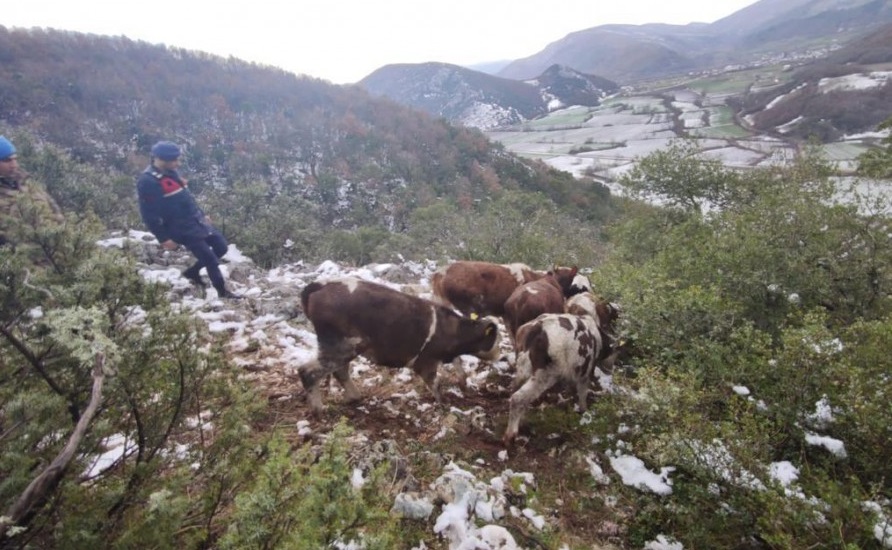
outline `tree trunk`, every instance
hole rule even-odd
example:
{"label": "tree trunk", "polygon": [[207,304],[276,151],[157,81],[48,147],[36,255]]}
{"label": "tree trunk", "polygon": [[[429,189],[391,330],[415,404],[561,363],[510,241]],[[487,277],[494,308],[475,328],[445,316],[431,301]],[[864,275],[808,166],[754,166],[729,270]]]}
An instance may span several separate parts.
{"label": "tree trunk", "polygon": [[11,507],[7,511],[4,517],[0,518],[0,541],[6,539],[8,531],[12,526],[25,527],[56,488],[64,475],[100,404],[104,375],[105,356],[100,354],[96,356],[92,374],[93,380],[91,399],[88,406],[78,421],[65,447],[43,472],[34,479]]}

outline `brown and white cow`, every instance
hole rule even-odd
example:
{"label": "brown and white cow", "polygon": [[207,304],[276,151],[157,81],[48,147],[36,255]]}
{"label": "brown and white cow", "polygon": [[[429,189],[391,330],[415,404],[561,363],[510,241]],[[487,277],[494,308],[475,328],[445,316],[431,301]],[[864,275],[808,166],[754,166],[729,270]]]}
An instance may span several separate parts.
{"label": "brown and white cow", "polygon": [[564,294],[558,282],[554,276],[550,274],[540,279],[520,285],[513,291],[505,303],[504,321],[512,341],[514,343],[517,330],[522,325],[545,313],[564,313]]}
{"label": "brown and white cow", "polygon": [[596,318],[601,328],[609,334],[615,334],[615,324],[619,316],[621,309],[617,304],[598,299],[593,292],[588,291],[576,294],[567,299],[564,305],[564,311],[571,314],[582,315],[588,314]]}
{"label": "brown and white cow", "polygon": [[516,335],[517,357],[514,387],[518,388],[510,398],[509,417],[503,442],[509,446],[517,436],[521,419],[529,406],[546,391],[563,379],[575,384],[579,410],[585,410],[588,390],[595,367],[600,363],[610,361],[613,351],[612,339],[600,328],[597,320],[590,314],[577,315],[565,314],[545,314],[521,326]]}
{"label": "brown and white cow", "polygon": [[323,407],[318,384],[327,374],[333,374],[344,389],[346,401],[357,401],[361,395],[350,379],[350,362],[360,354],[378,365],[395,368],[410,368],[421,377],[439,403],[440,399],[437,383],[437,369],[441,363],[451,361],[460,355],[473,354],[485,359],[494,359],[499,351],[498,326],[494,319],[474,319],[463,317],[451,309],[421,298],[403,293],[382,285],[352,278],[343,278],[309,284],[301,293],[302,307],[317,333],[318,353],[314,359],[298,368],[299,375],[308,395],[308,402],[314,414],[321,412]]}
{"label": "brown and white cow", "polygon": [[584,292],[594,292],[590,280],[584,275],[578,274],[573,277],[567,297],[571,297]]}
{"label": "brown and white cow", "polygon": [[[505,303],[515,289],[520,285],[545,277],[548,272],[536,271],[524,264],[498,264],[476,261],[456,261],[440,269],[432,276],[431,284],[434,295],[464,314],[490,315],[503,316]],[[553,272],[564,292],[568,292],[577,268],[556,267]]]}

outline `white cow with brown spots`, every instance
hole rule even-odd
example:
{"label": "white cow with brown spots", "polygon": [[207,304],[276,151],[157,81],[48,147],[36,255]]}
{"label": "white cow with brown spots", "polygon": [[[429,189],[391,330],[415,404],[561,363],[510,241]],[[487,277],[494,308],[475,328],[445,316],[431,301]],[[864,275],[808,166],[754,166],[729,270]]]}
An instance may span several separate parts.
{"label": "white cow with brown spots", "polygon": [[585,410],[588,390],[596,365],[610,360],[613,349],[612,340],[600,326],[595,316],[588,313],[578,314],[544,314],[521,326],[516,335],[517,357],[514,387],[518,388],[510,398],[509,418],[503,440],[509,446],[517,436],[520,422],[527,408],[546,391],[562,380],[575,384],[579,410]]}

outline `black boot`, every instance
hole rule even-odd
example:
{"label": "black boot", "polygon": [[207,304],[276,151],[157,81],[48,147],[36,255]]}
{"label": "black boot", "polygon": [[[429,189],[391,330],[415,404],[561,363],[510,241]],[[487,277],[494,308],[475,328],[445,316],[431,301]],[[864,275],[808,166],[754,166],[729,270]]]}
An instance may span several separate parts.
{"label": "black boot", "polygon": [[236,294],[235,294],[228,290],[223,290],[222,292],[218,290],[218,294],[219,298],[223,299],[232,300],[240,300],[244,297]]}
{"label": "black boot", "polygon": [[183,277],[190,281],[193,284],[203,289],[207,286],[201,277],[198,270],[194,266],[189,268],[182,272]]}

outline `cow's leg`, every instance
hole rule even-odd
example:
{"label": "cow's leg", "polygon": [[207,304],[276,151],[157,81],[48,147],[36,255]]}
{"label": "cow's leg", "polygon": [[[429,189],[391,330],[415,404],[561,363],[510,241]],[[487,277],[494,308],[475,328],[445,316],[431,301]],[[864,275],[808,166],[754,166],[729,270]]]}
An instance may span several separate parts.
{"label": "cow's leg", "polygon": [[511,386],[512,391],[515,391],[520,388],[523,384],[529,380],[532,375],[532,363],[529,351],[523,351],[516,354],[515,359],[515,371]]}
{"label": "cow's leg", "polygon": [[586,409],[587,396],[589,391],[591,380],[590,372],[585,375],[576,378],[577,400],[577,412],[583,413]]}
{"label": "cow's leg", "polygon": [[307,394],[307,399],[310,409],[313,414],[320,414],[323,410],[323,405],[319,385],[319,381],[324,378],[326,374],[317,357],[310,361],[298,367],[298,373]]}
{"label": "cow's leg", "polygon": [[350,374],[351,369],[349,361],[345,366],[333,372],[333,374],[345,391],[345,402],[352,403],[361,400],[361,394],[352,381]]}
{"label": "cow's leg", "polygon": [[439,390],[439,380],[437,376],[437,370],[439,366],[439,361],[423,360],[417,360],[413,367],[413,369],[422,379],[435,398],[438,404],[442,404],[441,396]]}
{"label": "cow's leg", "polygon": [[547,369],[538,369],[532,377],[523,384],[510,398],[509,417],[503,441],[506,446],[510,445],[517,436],[521,419],[529,405],[555,384],[559,379]]}
{"label": "cow's leg", "polygon": [[[352,345],[344,341],[320,339],[318,352],[316,358],[298,367],[298,372],[307,394],[308,403],[313,414],[321,414],[324,409],[319,382],[328,375],[348,368],[350,362],[356,355]],[[340,382],[340,376],[336,375]]]}
{"label": "cow's leg", "polygon": [[461,356],[456,356],[451,363],[453,369],[456,373],[458,377],[457,381],[459,388],[464,392],[467,388],[467,381],[468,377],[467,373],[464,368],[463,363]]}

